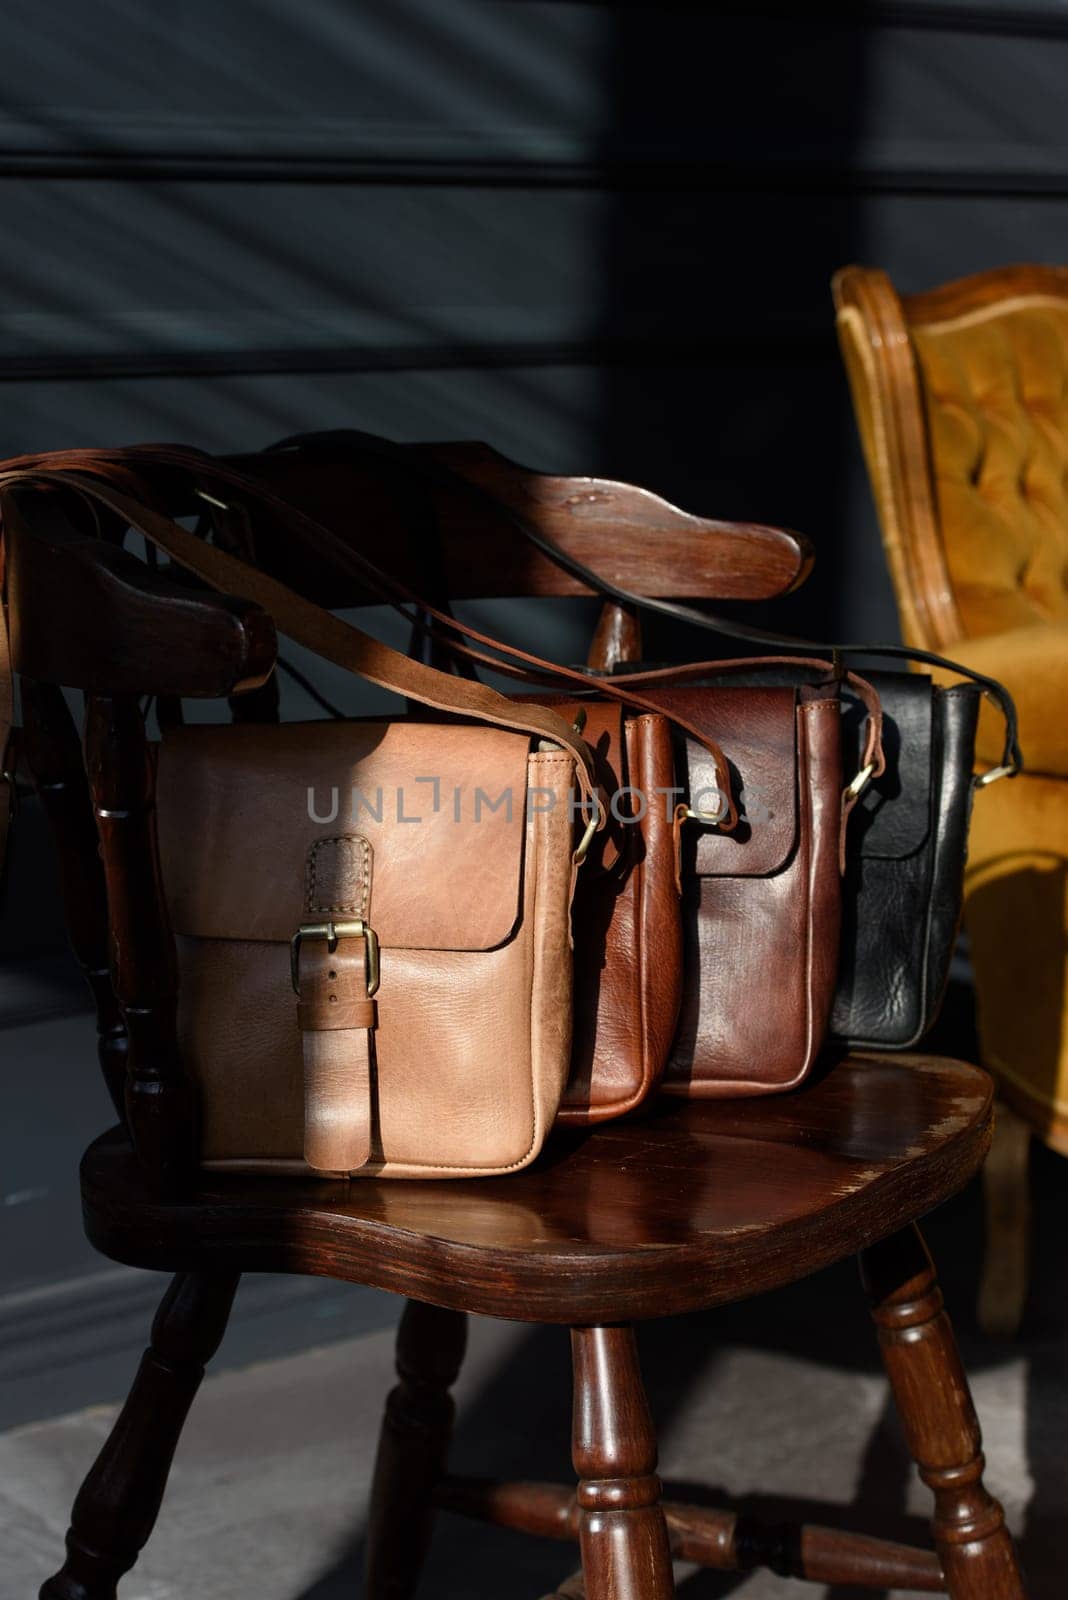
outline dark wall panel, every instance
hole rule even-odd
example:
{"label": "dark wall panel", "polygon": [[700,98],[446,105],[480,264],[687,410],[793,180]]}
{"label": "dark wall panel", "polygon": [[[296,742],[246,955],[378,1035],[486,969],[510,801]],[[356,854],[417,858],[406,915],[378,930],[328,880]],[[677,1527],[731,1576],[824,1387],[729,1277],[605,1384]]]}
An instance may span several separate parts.
{"label": "dark wall panel", "polygon": [[[833,336],[828,277],[849,259],[884,265],[909,290],[1001,263],[1068,258],[1068,13],[1060,3],[874,0],[852,6],[621,4],[584,0],[325,0],[301,8],[280,0],[188,0],[163,8],[112,0],[9,0],[0,118],[0,452],[129,439],[184,438],[209,447],[250,448],[299,428],[351,424],[404,438],[481,437],[534,466],[632,476],[703,512],[785,521],[815,538],[820,562],[807,591],[765,614],[768,620],[822,633],[892,634],[895,618]],[[699,644],[652,631],[655,650]],[[574,654],[572,624],[555,641]]]}

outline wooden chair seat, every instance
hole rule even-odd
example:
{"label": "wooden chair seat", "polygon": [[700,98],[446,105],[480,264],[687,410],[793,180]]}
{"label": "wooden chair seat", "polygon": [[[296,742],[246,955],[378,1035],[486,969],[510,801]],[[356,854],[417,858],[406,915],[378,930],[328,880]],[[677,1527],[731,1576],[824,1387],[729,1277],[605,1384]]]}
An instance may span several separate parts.
{"label": "wooden chair seat", "polygon": [[639,1121],[609,1123],[580,1134],[558,1134],[532,1168],[506,1177],[452,1182],[278,1180],[203,1173],[192,1192],[176,1203],[155,1197],[125,1137],[117,1131],[94,1142],[83,1164],[83,1197],[89,1238],[103,1253],[131,1265],[176,1270],[189,1267],[317,1273],[389,1290],[461,1311],[565,1324],[600,1323],[687,1312],[761,1292],[811,1272],[894,1232],[956,1192],[979,1167],[991,1136],[991,1083],[977,1067],[927,1056],[857,1056],[843,1059],[796,1094],[731,1101],[664,1101]]}

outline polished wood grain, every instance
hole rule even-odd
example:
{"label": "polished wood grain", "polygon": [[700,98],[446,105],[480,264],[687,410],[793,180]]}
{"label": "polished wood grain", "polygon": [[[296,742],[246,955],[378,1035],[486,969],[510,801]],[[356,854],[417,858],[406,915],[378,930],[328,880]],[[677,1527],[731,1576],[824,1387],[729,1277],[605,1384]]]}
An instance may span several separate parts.
{"label": "polished wood grain", "polygon": [[848,374],[860,434],[878,512],[884,551],[894,585],[905,642],[924,648],[945,652],[965,633],[951,584],[938,514],[919,380],[902,304],[888,276],[880,270],[849,266],[836,274],[833,283],[839,341]]}
{"label": "polished wood grain", "polygon": [[117,1581],[133,1566],[156,1521],[175,1449],[188,1411],[210,1360],[225,1331],[238,1281],[237,1274],[188,1273],[177,1276],[165,1294],[153,1324],[150,1344],[143,1356],[127,1400],[75,1501],[64,1566],[41,1590],[41,1600],[115,1600]]}
{"label": "polished wood grain", "polygon": [[642,654],[642,629],[637,607],[620,605],[606,600],[602,605],[597,625],[587,659],[588,665],[595,670],[609,672],[623,663],[641,662]]}
{"label": "polished wood grain", "polygon": [[578,1530],[587,1595],[603,1600],[668,1600],[674,1591],[670,1550],[658,1476],[656,1434],[641,1378],[634,1331],[630,1326],[574,1327],[571,1337],[574,1379],[572,1459],[577,1478]]}
{"label": "polished wood grain", "polygon": [[197,590],[193,579],[177,580],[153,570],[127,552],[85,533],[74,516],[75,497],[9,490],[2,495],[12,658],[17,672],[41,681],[111,696],[167,695],[194,698],[220,698],[257,687],[271,675],[277,655],[274,625],[261,608],[247,601]]}
{"label": "polished wood grain", "polygon": [[984,1486],[980,1428],[930,1257],[914,1225],[864,1251],[861,1258],[862,1274],[869,1294],[883,1358],[911,1454],[934,1497],[933,1533],[951,1598],[961,1600],[978,1595],[984,1600],[1016,1600],[1021,1592],[1020,1572],[1001,1506]]}
{"label": "polished wood grain", "polygon": [[[766,1525],[751,1517],[742,1518],[732,1511],[678,1502],[668,1497],[662,1501],[671,1551],[674,1557],[717,1571],[746,1572],[762,1568],[810,1582],[942,1594],[946,1586],[938,1554],[861,1534],[813,1524],[797,1526]],[[555,1484],[520,1481],[505,1482],[449,1476],[440,1483],[435,1496],[439,1508],[530,1535],[560,1540],[578,1541],[580,1511],[576,1490]]]}
{"label": "polished wood grain", "polygon": [[367,1536],[366,1573],[366,1600],[409,1600],[415,1593],[432,1531],[434,1491],[442,1478],[456,1409],[448,1390],[458,1375],[466,1347],[467,1319],[462,1315],[409,1300],[401,1319],[397,1335],[396,1362],[400,1382],[387,1398],[373,1476]]}
{"label": "polished wood grain", "polygon": [[124,1120],[128,1046],[125,1022],[111,983],[107,896],[97,834],[79,734],[61,688],[24,676],[21,682],[24,751],[54,841],[66,924],[72,949],[93,995],[97,1019],[99,1064],[115,1109]]}
{"label": "polished wood grain", "polygon": [[[796,589],[810,573],[814,556],[809,540],[791,530],[698,517],[637,486],[600,478],[541,474],[514,463],[482,443],[424,446],[427,454],[516,510],[573,556],[621,586],[660,596],[749,600],[770,599]],[[360,462],[341,450],[335,460],[318,451],[311,457],[288,452],[231,457],[233,463],[291,499],[418,592],[426,592],[426,529],[412,523],[410,486],[382,461]],[[521,595],[562,596],[589,594],[589,590],[526,542],[483,497],[465,494],[461,486],[436,483],[431,491],[441,545],[444,592],[455,599]],[[374,595],[294,543],[266,517],[256,519],[257,558],[278,576],[322,603],[338,606],[374,601]]]}
{"label": "polished wood grain", "polygon": [[150,758],[142,711],[137,699],[91,695],[86,713],[86,760],[109,908],[111,986],[123,1017],[128,1043],[124,1104],[126,1127],[146,1184],[163,1196],[179,1193],[189,1179],[197,1154],[197,1112],[194,1086],[182,1066],[177,1039],[178,967],[162,884],[156,826],[154,765]]}
{"label": "polished wood grain", "polygon": [[636,1123],[608,1123],[579,1135],[555,1134],[535,1166],[505,1177],[449,1182],[355,1182],[338,1191],[313,1180],[261,1180],[203,1172],[190,1196],[172,1205],[154,1198],[126,1143],[114,1134],[95,1142],[83,1163],[83,1197],[88,1236],[100,1251],[128,1264],[173,1270],[195,1262],[257,1270],[321,1273],[379,1287],[454,1309],[565,1325],[665,1316],[736,1300],[806,1275],[922,1215],[963,1186],[983,1160],[991,1134],[991,1083],[978,1068],[919,1056],[851,1057],[791,1095],[719,1102],[667,1101]]}

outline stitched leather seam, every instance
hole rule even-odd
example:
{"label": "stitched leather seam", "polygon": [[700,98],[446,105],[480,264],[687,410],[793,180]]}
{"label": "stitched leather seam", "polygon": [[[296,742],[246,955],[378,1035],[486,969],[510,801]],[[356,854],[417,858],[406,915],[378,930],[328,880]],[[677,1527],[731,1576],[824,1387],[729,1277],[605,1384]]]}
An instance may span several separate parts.
{"label": "stitched leather seam", "polygon": [[[305,908],[308,913],[342,911],[366,918],[368,912],[370,845],[367,839],[361,835],[342,835],[321,839],[315,842],[309,851],[306,868],[306,889]],[[330,904],[319,903],[316,872],[318,852],[327,846],[354,845],[358,847],[359,859],[359,897],[350,901],[340,901]]]}

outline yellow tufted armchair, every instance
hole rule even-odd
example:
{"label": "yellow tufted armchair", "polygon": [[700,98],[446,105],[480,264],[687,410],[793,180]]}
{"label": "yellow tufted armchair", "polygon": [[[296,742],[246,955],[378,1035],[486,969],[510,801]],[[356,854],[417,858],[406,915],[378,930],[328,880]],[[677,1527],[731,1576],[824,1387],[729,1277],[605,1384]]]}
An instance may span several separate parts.
{"label": "yellow tufted armchair", "polygon": [[[906,642],[940,651],[1006,683],[1017,703],[1025,772],[976,794],[965,889],[965,919],[974,963],[982,1053],[1007,1102],[1046,1143],[1068,1155],[1068,437],[1068,269],[1026,266],[987,272],[921,294],[899,297],[885,272],[852,266],[837,273],[833,286],[839,335]],[[997,763],[1001,747],[999,718],[985,707],[978,743],[985,763]]]}

